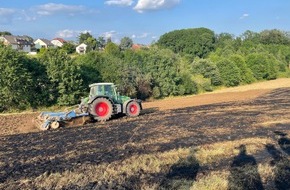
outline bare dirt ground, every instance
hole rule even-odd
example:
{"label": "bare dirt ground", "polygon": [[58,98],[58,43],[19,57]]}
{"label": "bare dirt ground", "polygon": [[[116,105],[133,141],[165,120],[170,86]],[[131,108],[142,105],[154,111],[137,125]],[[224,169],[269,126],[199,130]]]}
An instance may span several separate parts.
{"label": "bare dirt ground", "polygon": [[[144,112],[137,118],[130,118],[124,117],[104,123],[95,123],[80,127],[64,128],[56,130],[40,132],[31,125],[31,120],[37,113],[5,115],[0,115],[0,124],[1,128],[0,137],[0,189],[143,189],[147,188],[156,189],[178,189],[187,185],[193,189],[212,189],[210,188],[194,188],[194,184],[200,182],[214,172],[226,171],[227,187],[231,187],[235,183],[243,180],[246,176],[238,177],[241,172],[235,170],[240,164],[249,163],[253,166],[259,165],[260,174],[266,168],[261,178],[255,177],[257,183],[253,184],[256,189],[262,187],[266,189],[290,189],[290,138],[290,79],[281,79],[260,84],[260,91],[258,84],[254,84],[255,88],[247,87],[223,90],[218,92],[201,95],[176,98],[170,98],[160,101],[144,103]],[[255,139],[263,140],[250,157],[241,147],[239,154],[235,156],[235,151],[222,156],[213,156],[214,162],[197,155],[205,148],[213,152],[210,147],[219,146],[213,151],[226,153],[226,146],[215,143],[242,143],[247,138],[248,142],[240,145],[249,149],[255,143]],[[195,147],[199,149],[195,155],[183,152]],[[177,161],[182,159],[186,157],[185,161]],[[205,180],[209,183],[216,183]],[[280,164],[282,159],[284,164]]]}
{"label": "bare dirt ground", "polygon": [[[249,85],[242,86],[224,89],[213,92],[200,95],[195,95],[183,97],[178,97],[168,98],[161,100],[151,102],[147,102],[143,103],[143,107],[146,113],[151,110],[164,110],[181,108],[188,107],[205,105],[225,102],[242,101],[248,100],[256,98],[273,90],[273,89],[290,87],[290,79],[285,78],[272,81],[261,82]],[[32,121],[39,113],[21,113],[19,114],[0,114],[0,125],[1,129],[0,134],[1,135],[35,132],[39,131],[34,125]]]}

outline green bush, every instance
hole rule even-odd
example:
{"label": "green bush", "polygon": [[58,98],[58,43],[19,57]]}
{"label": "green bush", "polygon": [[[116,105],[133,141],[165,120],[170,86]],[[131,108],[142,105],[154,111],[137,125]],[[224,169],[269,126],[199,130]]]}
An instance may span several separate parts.
{"label": "green bush", "polygon": [[268,80],[277,78],[278,74],[278,70],[277,61],[274,57],[259,53],[255,53],[247,56],[247,60],[246,62],[248,66],[252,71],[254,76],[257,80],[267,79]]}
{"label": "green bush", "polygon": [[218,86],[222,84],[222,81],[219,70],[215,63],[211,62],[210,60],[204,59],[198,59],[192,63],[193,74],[195,75],[199,75],[199,74],[203,75],[204,78],[208,78],[211,80],[211,84],[215,86]]}
{"label": "green bush", "polygon": [[193,80],[196,85],[197,92],[209,92],[213,91],[213,88],[211,84],[211,80],[207,78],[204,78],[203,75],[194,75],[192,78],[192,82]]}
{"label": "green bush", "polygon": [[72,105],[78,103],[83,90],[80,68],[75,64],[73,62],[67,55],[64,51],[56,49],[50,49],[44,53],[40,58],[41,62],[45,65],[49,80],[50,84],[49,90],[51,99],[60,105]]}
{"label": "green bush", "polygon": [[244,84],[249,84],[255,81],[255,76],[254,78],[253,73],[250,68],[247,67],[246,62],[243,56],[236,54],[234,55],[232,55],[228,58],[233,62],[234,62],[236,66],[240,69],[240,73],[241,83]]}
{"label": "green bush", "polygon": [[240,69],[235,65],[235,63],[227,59],[222,59],[224,60],[220,60],[217,64],[218,67],[221,75],[221,77],[225,86],[235,86],[239,85],[242,80],[241,79]]}
{"label": "green bush", "polygon": [[31,73],[28,72],[26,68],[24,68],[24,64],[28,61],[27,58],[20,53],[13,50],[9,47],[6,47],[0,44],[0,103],[0,111],[5,111],[15,109],[24,109],[30,106],[31,95],[32,83],[32,78]]}
{"label": "green bush", "polygon": [[161,97],[161,93],[159,87],[155,86],[153,89],[153,93],[152,94],[154,98],[160,98]]}

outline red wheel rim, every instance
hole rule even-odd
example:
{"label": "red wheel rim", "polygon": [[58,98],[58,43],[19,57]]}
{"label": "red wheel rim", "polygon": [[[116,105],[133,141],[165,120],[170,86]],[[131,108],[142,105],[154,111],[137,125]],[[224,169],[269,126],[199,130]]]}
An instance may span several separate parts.
{"label": "red wheel rim", "polygon": [[107,103],[103,102],[101,102],[97,104],[95,108],[96,114],[101,117],[105,116],[107,115],[109,111],[109,107]]}
{"label": "red wheel rim", "polygon": [[134,104],[130,105],[129,109],[130,113],[134,115],[138,113],[138,106]]}

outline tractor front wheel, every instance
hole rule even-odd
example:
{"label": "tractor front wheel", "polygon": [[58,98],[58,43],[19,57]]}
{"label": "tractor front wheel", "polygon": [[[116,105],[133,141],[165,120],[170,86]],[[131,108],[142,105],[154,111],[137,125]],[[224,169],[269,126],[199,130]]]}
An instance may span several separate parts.
{"label": "tractor front wheel", "polygon": [[95,119],[99,121],[105,121],[110,119],[113,113],[113,106],[110,100],[109,100],[105,98],[96,98],[98,99],[94,100],[90,107],[90,113],[94,118]]}
{"label": "tractor front wheel", "polygon": [[126,112],[127,116],[132,117],[137,117],[140,113],[141,109],[139,103],[135,101],[130,101],[132,102],[129,102],[126,108]]}

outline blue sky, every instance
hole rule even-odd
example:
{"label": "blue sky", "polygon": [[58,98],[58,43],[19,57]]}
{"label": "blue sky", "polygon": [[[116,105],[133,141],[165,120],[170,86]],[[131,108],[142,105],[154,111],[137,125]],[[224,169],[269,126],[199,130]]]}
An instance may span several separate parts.
{"label": "blue sky", "polygon": [[290,31],[290,1],[286,0],[178,0],[88,0],[84,1],[76,0],[61,0],[57,1],[47,0],[0,0],[0,31],[9,31],[15,35],[28,35],[34,38],[41,38],[52,39],[56,37],[60,37],[69,40],[77,41],[77,36],[82,32],[88,31],[96,38],[100,36],[111,37],[114,42],[118,43],[122,37],[130,37],[136,43],[149,44],[157,40],[163,34],[170,31],[178,29],[204,27],[211,29],[216,33],[227,32],[238,36],[247,30],[251,30],[257,32],[267,29],[278,29],[286,31]]}

